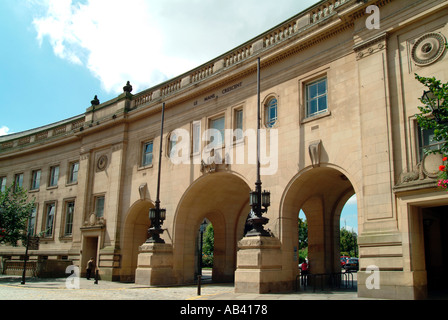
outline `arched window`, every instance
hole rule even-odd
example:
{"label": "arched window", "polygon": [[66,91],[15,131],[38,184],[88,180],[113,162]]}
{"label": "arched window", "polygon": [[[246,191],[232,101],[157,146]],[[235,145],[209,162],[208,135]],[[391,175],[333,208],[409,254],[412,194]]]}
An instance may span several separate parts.
{"label": "arched window", "polygon": [[266,127],[271,128],[274,126],[277,121],[277,108],[278,102],[276,98],[273,97],[268,99],[265,105],[265,123]]}

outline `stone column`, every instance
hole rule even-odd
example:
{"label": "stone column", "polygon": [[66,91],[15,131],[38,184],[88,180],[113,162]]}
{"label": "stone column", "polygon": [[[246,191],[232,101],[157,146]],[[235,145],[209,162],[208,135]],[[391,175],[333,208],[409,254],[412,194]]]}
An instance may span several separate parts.
{"label": "stone column", "polygon": [[173,273],[173,248],[171,244],[145,243],[139,248],[138,263],[135,279],[135,284],[153,286],[170,285],[175,284],[175,279]]}
{"label": "stone column", "polygon": [[287,290],[288,284],[281,280],[282,266],[281,243],[276,237],[255,236],[253,237],[245,237],[238,244],[239,250],[237,254],[237,269],[235,273],[235,293],[265,293],[278,292]]}

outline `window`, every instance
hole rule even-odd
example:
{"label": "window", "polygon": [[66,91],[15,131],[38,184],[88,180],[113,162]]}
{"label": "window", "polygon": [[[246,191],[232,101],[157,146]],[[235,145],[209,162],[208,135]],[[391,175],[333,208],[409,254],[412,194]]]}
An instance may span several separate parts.
{"label": "window", "polygon": [[40,185],[41,174],[41,170],[36,170],[32,172],[32,179],[31,186],[31,190],[35,190],[39,189]]}
{"label": "window", "polygon": [[0,192],[4,192],[6,188],[6,177],[0,177]]}
{"label": "window", "polygon": [[45,226],[44,233],[45,237],[51,237],[53,236],[53,232],[55,217],[55,210],[56,204],[54,203],[48,203],[46,207]]}
{"label": "window", "polygon": [[418,160],[422,161],[425,154],[425,153],[429,151],[440,150],[442,146],[445,141],[438,141],[434,140],[434,130],[432,129],[424,129],[420,127],[418,127],[419,132],[418,136],[419,154],[420,159]]}
{"label": "window", "polygon": [[70,163],[69,170],[69,178],[68,183],[73,183],[77,182],[78,177],[79,163],[80,162],[72,162],[74,163]]}
{"label": "window", "polygon": [[277,121],[278,116],[278,112],[277,108],[278,106],[278,102],[276,98],[270,98],[265,105],[265,126],[268,128],[272,128],[275,124]]}
{"label": "window", "polygon": [[192,127],[193,136],[192,141],[193,141],[192,145],[193,149],[192,148],[193,154],[197,154],[200,153],[201,147],[201,125],[200,121],[196,121],[194,122],[193,123],[193,129]]}
{"label": "window", "polygon": [[323,78],[306,85],[306,117],[311,117],[321,113],[327,111],[328,107],[327,92],[327,78]]}
{"label": "window", "polygon": [[174,132],[172,132],[169,137],[169,143],[168,147],[169,147],[168,151],[168,155],[170,158],[176,154],[176,148],[177,140],[178,138],[176,133]]}
{"label": "window", "polygon": [[59,166],[54,166],[50,168],[50,172],[49,187],[52,187],[57,186],[58,182],[59,174]]}
{"label": "window", "polygon": [[142,166],[152,165],[153,159],[153,143],[152,141],[150,142],[144,143],[143,147],[142,158]]}
{"label": "window", "polygon": [[216,147],[220,147],[223,143],[224,139],[225,127],[225,116],[210,120],[210,129],[213,129],[209,137],[210,141],[209,147],[213,148]]}
{"label": "window", "polygon": [[65,219],[64,236],[70,236],[72,235],[73,227],[73,219],[75,203],[74,201],[68,201],[67,203],[66,201],[65,214]]}
{"label": "window", "polygon": [[104,209],[105,197],[103,196],[98,196],[100,197],[96,197],[95,202],[95,213],[97,218],[100,218],[104,216]]}
{"label": "window", "polygon": [[18,189],[23,187],[23,173],[19,173],[21,174],[16,174],[15,177],[14,184],[14,188],[17,192]]}
{"label": "window", "polygon": [[243,110],[241,109],[237,109],[239,110],[235,110],[234,117],[234,123],[235,137],[236,141],[238,141],[242,140],[243,136]]}
{"label": "window", "polygon": [[28,233],[30,236],[34,236],[35,234],[35,227],[37,212],[37,207],[34,207],[32,213],[31,212],[31,217],[28,224]]}

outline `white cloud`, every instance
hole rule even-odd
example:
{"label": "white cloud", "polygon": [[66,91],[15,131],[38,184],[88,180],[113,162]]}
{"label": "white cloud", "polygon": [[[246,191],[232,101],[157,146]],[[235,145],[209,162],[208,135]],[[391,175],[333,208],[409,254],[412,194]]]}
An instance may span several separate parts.
{"label": "white cloud", "polygon": [[294,0],[283,0],[280,7],[276,1],[248,0],[206,0],[166,0],[160,1],[148,0],[27,0],[30,6],[39,8],[41,13],[33,22],[40,44],[48,38],[55,55],[72,63],[85,66],[100,80],[105,90],[109,92],[120,92],[126,81],[130,80],[136,92],[186,72],[247,41],[296,13],[317,2],[317,0],[298,1]]}
{"label": "white cloud", "polygon": [[2,136],[7,135],[12,133],[8,132],[11,130],[9,128],[5,126],[1,126],[0,129],[0,136]]}

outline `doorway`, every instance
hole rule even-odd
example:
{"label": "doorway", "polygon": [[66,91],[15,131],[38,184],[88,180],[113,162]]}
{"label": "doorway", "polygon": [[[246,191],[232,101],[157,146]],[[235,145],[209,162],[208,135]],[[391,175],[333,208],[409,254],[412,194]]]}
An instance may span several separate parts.
{"label": "doorway", "polygon": [[425,262],[426,267],[428,292],[429,296],[442,294],[444,295],[448,294],[448,279],[446,275],[446,270],[448,270],[448,206],[424,208],[423,207],[422,212],[423,236],[424,240]]}
{"label": "doorway", "polygon": [[84,275],[86,274],[86,265],[90,258],[94,258],[96,266],[97,268],[99,263],[97,254],[98,252],[98,238],[99,237],[95,236],[93,237],[84,237],[83,251],[81,265],[81,274]]}

